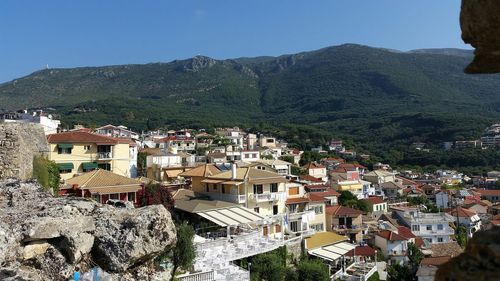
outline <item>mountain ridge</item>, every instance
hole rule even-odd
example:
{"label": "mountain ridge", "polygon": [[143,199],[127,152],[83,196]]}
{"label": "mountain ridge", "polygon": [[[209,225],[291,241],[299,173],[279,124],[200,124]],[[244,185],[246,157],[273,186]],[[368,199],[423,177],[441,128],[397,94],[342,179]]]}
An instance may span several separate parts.
{"label": "mountain ridge", "polygon": [[321,139],[311,140],[306,144],[323,143],[328,135],[334,135],[370,145],[375,141],[377,146],[383,143],[398,145],[419,141],[439,142],[474,137],[491,122],[500,118],[499,75],[464,75],[463,69],[472,57],[470,50],[444,49],[424,49],[402,52],[354,44],[343,44],[295,54],[219,60],[204,56],[157,63],[42,70],[0,85],[0,104],[7,109],[20,109],[28,107],[51,107],[57,110],[66,124],[83,123],[87,125],[107,123],[125,123],[135,129],[152,129],[163,126],[211,127],[229,125],[253,126],[281,128],[286,127],[292,139],[300,134],[289,127],[301,126],[322,131]]}

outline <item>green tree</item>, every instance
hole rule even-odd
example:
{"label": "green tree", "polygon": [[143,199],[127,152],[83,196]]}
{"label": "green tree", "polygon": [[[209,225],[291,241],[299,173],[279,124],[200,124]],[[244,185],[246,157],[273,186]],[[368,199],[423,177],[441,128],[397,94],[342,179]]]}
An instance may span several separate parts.
{"label": "green tree", "polygon": [[388,272],[388,276],[387,281],[412,281],[413,279],[413,275],[409,267],[396,263],[393,265],[389,266],[387,272]]}
{"label": "green tree", "polygon": [[380,278],[378,272],[375,272],[374,274],[367,279],[367,281],[380,281]]}
{"label": "green tree", "polygon": [[176,244],[171,253],[171,260],[173,264],[173,268],[171,280],[172,281],[174,280],[177,269],[181,268],[188,269],[192,266],[196,255],[195,247],[193,243],[193,240],[195,233],[194,229],[186,222],[181,223],[183,224],[177,225],[176,229],[177,233],[177,240]]}
{"label": "green tree", "polygon": [[410,267],[411,265],[413,269],[416,270],[420,264],[420,263],[423,258],[423,254],[421,251],[415,244],[410,242],[409,244],[408,242],[408,256]]}
{"label": "green tree", "polygon": [[459,225],[456,230],[456,234],[455,234],[457,242],[460,246],[465,247],[467,243],[467,229],[463,226]]}
{"label": "green tree", "polygon": [[252,258],[251,273],[251,280],[258,281],[262,280],[273,281],[275,280],[280,281],[284,279],[286,272],[285,262],[279,253],[273,251],[265,254],[258,255]]}
{"label": "green tree", "polygon": [[57,196],[59,191],[60,179],[59,168],[57,164],[53,161],[51,161],[46,158],[42,156],[35,156],[33,159],[33,171],[32,178],[37,180],[39,184],[43,186],[45,189],[50,190]]}
{"label": "green tree", "polygon": [[147,157],[149,154],[145,152],[138,152],[137,159],[137,166],[138,176],[147,176],[147,166],[146,162]]}
{"label": "green tree", "polygon": [[297,269],[297,274],[300,278],[301,281],[330,281],[329,272],[329,267],[319,260],[313,259],[304,259],[299,262]]}

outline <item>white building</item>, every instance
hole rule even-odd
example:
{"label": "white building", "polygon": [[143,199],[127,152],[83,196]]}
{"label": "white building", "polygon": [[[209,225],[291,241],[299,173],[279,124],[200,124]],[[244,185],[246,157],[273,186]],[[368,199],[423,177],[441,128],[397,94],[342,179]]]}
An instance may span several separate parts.
{"label": "white building", "polygon": [[52,114],[46,115],[41,110],[35,111],[30,115],[26,110],[22,112],[5,112],[0,114],[0,122],[18,122],[35,123],[39,124],[43,127],[45,135],[54,134],[58,133],[58,129],[61,123],[60,120],[53,119]]}
{"label": "white building", "polygon": [[277,159],[279,160],[259,160],[255,162],[270,166],[272,168],[279,174],[282,175],[291,175],[291,163],[281,160]]}
{"label": "white building", "polygon": [[408,207],[391,207],[392,209],[403,224],[410,228],[413,233],[429,243],[429,244],[436,243],[445,243],[450,242],[450,235],[455,234],[449,224],[454,221],[454,218],[448,214],[444,213],[424,213],[416,208]]}
{"label": "white building", "polygon": [[478,215],[478,214],[473,211],[472,211],[465,208],[459,207],[451,210],[450,215],[456,218],[458,217],[459,224],[463,226],[468,230],[468,234],[469,238],[471,238],[475,232],[479,231],[481,228],[482,224],[481,219]]}
{"label": "white building", "polygon": [[136,140],[140,139],[139,138],[139,134],[130,130],[129,131],[127,127],[120,125],[121,126],[116,126],[109,124],[102,127],[96,129],[95,132],[97,134],[103,135],[111,137],[122,138],[130,138]]}

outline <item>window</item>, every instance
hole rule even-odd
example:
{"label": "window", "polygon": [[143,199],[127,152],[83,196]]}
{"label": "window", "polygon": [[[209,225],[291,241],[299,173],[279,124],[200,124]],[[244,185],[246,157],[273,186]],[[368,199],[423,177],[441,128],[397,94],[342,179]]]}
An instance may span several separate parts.
{"label": "window", "polygon": [[299,187],[290,187],[288,191],[288,194],[291,195],[298,195],[299,193]]}
{"label": "window", "polygon": [[260,208],[258,207],[254,207],[254,212],[259,213]]}
{"label": "window", "polygon": [[319,232],[324,230],[323,224],[314,224],[310,226],[311,229],[315,229],[314,230]]}
{"label": "window", "polygon": [[273,192],[278,192],[278,184],[276,183],[271,183],[270,186],[270,191]]}
{"label": "window", "polygon": [[277,215],[278,213],[278,205],[273,205],[273,215]]}
{"label": "window", "polygon": [[427,225],[426,228],[427,231],[432,231],[432,225]]}
{"label": "window", "polygon": [[217,189],[217,184],[213,184],[213,190],[216,191]]}
{"label": "window", "polygon": [[323,206],[315,206],[311,209],[314,210],[315,214],[322,214],[323,212]]}
{"label": "window", "polygon": [[250,155],[248,154],[244,154],[244,158],[250,158]]}
{"label": "window", "polygon": [[111,171],[111,164],[107,163],[100,163],[99,165],[98,163],[98,168],[101,169],[109,171]]}
{"label": "window", "polygon": [[209,192],[209,184],[206,184],[205,187],[205,192]]}
{"label": "window", "polygon": [[119,200],[119,194],[110,194],[109,197],[109,199],[114,200]]}
{"label": "window", "polygon": [[252,156],[252,158],[257,158],[257,154],[255,153],[253,153]]}
{"label": "window", "polygon": [[443,242],[443,238],[442,237],[438,237],[437,240],[438,242],[442,243]]}
{"label": "window", "polygon": [[72,148],[62,148],[58,147],[58,154],[71,154],[72,150]]}
{"label": "window", "polygon": [[412,225],[412,231],[420,231],[420,225]]}
{"label": "window", "polygon": [[135,202],[135,192],[129,192],[127,196],[128,201],[133,202]]}
{"label": "window", "polygon": [[225,186],[223,185],[222,184],[221,191],[224,195],[226,192]]}
{"label": "window", "polygon": [[91,149],[91,146],[89,145],[85,145],[84,148],[85,152],[86,151]]}
{"label": "window", "polygon": [[256,194],[262,194],[263,192],[263,185],[254,185],[253,188],[253,193]]}
{"label": "window", "polygon": [[288,208],[290,212],[295,212],[297,210],[298,204],[291,204],[287,206],[289,207]]}
{"label": "window", "polygon": [[442,224],[438,224],[437,227],[438,230],[443,230],[443,225]]}
{"label": "window", "polygon": [[97,202],[99,202],[100,204],[101,200],[100,195],[97,193],[95,193],[91,195],[91,198]]}
{"label": "window", "polygon": [[292,221],[288,224],[290,225],[290,230],[293,232],[297,232],[298,230],[298,221]]}
{"label": "window", "polygon": [[72,171],[72,169],[60,169],[59,172],[61,174],[67,173],[71,173]]}

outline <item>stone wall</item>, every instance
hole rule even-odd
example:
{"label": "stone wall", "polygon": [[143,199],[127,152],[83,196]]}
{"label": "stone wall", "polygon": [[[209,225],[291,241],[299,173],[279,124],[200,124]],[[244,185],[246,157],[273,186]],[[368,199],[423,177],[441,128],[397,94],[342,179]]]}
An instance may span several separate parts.
{"label": "stone wall", "polygon": [[40,124],[26,123],[0,123],[0,178],[14,177],[21,179],[27,179],[31,177],[33,168],[33,156],[43,154],[48,152],[48,146],[43,128]]}

